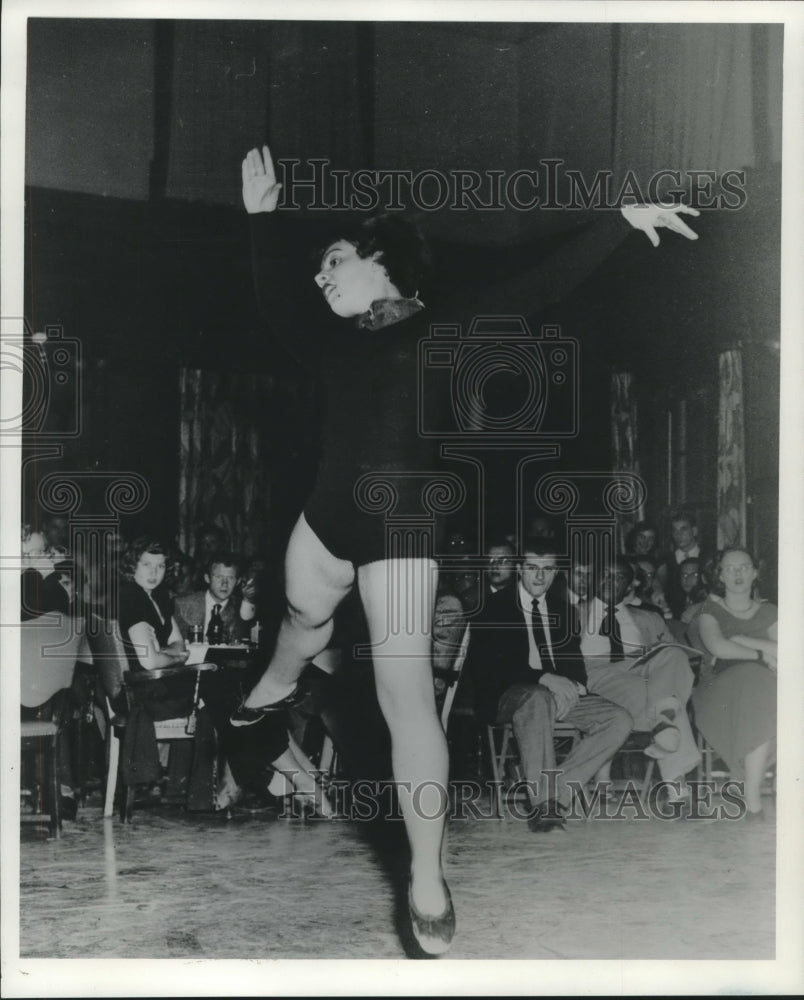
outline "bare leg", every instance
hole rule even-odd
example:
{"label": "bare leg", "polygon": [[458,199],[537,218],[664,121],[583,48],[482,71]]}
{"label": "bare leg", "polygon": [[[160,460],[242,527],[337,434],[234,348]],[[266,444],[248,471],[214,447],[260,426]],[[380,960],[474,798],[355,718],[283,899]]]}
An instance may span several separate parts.
{"label": "bare leg", "polygon": [[399,789],[399,801],[411,850],[411,893],[415,907],[424,915],[440,916],[448,905],[442,873],[441,852],[447,803],[448,755],[446,740],[436,710],[431,665],[431,619],[437,574],[433,563],[426,559],[380,561],[358,568],[358,583],[369,627],[378,699],[391,734],[393,775]]}
{"label": "bare leg", "polygon": [[256,708],[280,700],[291,692],[305,666],[328,645],[333,629],[332,618],[334,611],[352,587],[354,580],[354,569],[351,563],[334,557],[317,537],[302,514],[292,532],[286,555],[286,590],[288,605],[278,636],[275,650],[266,671],[245,700],[246,708]]}
{"label": "bare leg", "polygon": [[761,798],[761,788],[766,768],[769,748],[769,744],[765,742],[745,756],[745,798],[748,811],[754,813],[760,811],[762,807]]}

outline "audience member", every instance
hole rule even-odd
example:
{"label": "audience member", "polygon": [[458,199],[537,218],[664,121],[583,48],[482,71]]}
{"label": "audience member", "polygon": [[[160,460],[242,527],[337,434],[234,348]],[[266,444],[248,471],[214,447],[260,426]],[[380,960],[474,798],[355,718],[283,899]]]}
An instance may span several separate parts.
{"label": "audience member", "polygon": [[433,615],[432,634],[432,664],[434,675],[434,686],[439,706],[451,678],[450,674],[462,641],[467,622],[463,604],[454,587],[454,576],[442,572],[439,576]]}
{"label": "audience member", "polygon": [[[45,585],[54,573],[54,564],[52,556],[47,552],[47,543],[44,535],[39,532],[32,532],[29,525],[23,525],[21,535],[22,572],[20,581],[21,591],[21,622],[40,616],[48,610],[59,610],[55,608],[47,608],[44,606],[52,601],[52,595],[45,594]],[[48,588],[53,586],[52,581]]]}
{"label": "audience member", "polygon": [[[252,780],[266,784],[275,770],[285,775],[299,794],[307,797],[327,815],[332,811],[318,790],[315,777],[290,749],[284,712],[251,727],[236,729],[228,724],[229,707],[218,684],[204,685],[201,700],[196,709],[196,735],[191,754],[184,742],[176,744],[179,751],[176,771],[190,763],[189,809],[211,809],[215,800],[214,778],[217,753],[216,728],[238,785]],[[161,588],[167,568],[165,548],[154,538],[142,537],[131,546],[124,563],[125,582],[120,594],[120,629],[132,671],[148,670],[183,663],[188,655],[165,588]],[[133,781],[156,781],[160,775],[153,721],[188,715],[194,706],[195,674],[182,677],[158,680],[148,686],[127,724],[122,764]]]}
{"label": "audience member", "polygon": [[552,540],[557,537],[558,533],[557,525],[553,519],[546,515],[540,513],[534,515],[529,518],[525,526],[525,537],[530,538],[548,538]]}
{"label": "audience member", "polygon": [[681,649],[661,644],[674,642],[660,615],[623,603],[633,579],[633,567],[625,557],[617,556],[612,567],[603,569],[598,576],[596,596],[578,605],[581,622],[581,648],[586,664],[589,690],[627,709],[633,718],[635,730],[651,732],[653,740],[644,753],[658,760],[662,780],[682,783],[680,790],[669,789],[670,798],[686,797],[683,778],[701,759],[689,723],[686,706],[692,691],[694,677],[687,658]]}
{"label": "audience member", "polygon": [[645,519],[636,523],[626,536],[625,545],[625,553],[629,556],[647,556],[657,560],[659,556],[658,547],[658,531],[654,523]]}
{"label": "audience member", "polygon": [[48,550],[66,555],[70,553],[70,531],[68,518],[55,514],[46,516],[41,523],[41,531],[45,538]]}
{"label": "audience member", "polygon": [[593,576],[593,567],[591,562],[580,560],[574,560],[570,567],[567,583],[567,590],[568,598],[572,604],[577,605],[581,600],[585,600],[589,595],[591,589]]}
{"label": "audience member", "polygon": [[668,592],[668,600],[674,619],[687,623],[692,619],[700,608],[708,593],[703,577],[701,560],[697,557],[691,557],[683,560],[678,566],[677,573],[673,575],[674,584]]}
{"label": "audience member", "polygon": [[635,573],[633,597],[625,599],[627,604],[643,608],[643,610],[652,611],[664,617],[670,617],[671,613],[665,594],[657,575],[657,565],[654,559],[648,556],[640,556],[630,558]]}
{"label": "audience member", "polygon": [[[72,566],[64,561],[55,564],[47,546],[47,539],[43,533],[31,531],[30,526],[23,524],[21,534],[22,563],[21,584],[21,622],[29,622],[51,612],[72,615],[74,608],[72,598]],[[59,742],[57,766],[60,790],[61,817],[70,820],[76,819],[77,811],[72,769],[68,747],[69,741],[66,737]],[[34,708],[21,707],[21,718],[25,721],[48,721],[60,715],[67,723],[72,710],[72,691],[62,690]]]}
{"label": "audience member", "polygon": [[[558,571],[554,544],[542,539],[529,539],[524,546],[524,557],[518,571],[518,586],[506,588],[488,599],[479,617],[471,622],[471,636],[465,669],[473,684],[477,716],[486,723],[512,722],[526,780],[534,783],[531,792],[536,811],[529,821],[530,830],[541,832],[563,824],[562,813],[570,803],[569,781],[586,782],[613,756],[629,734],[633,722],[629,713],[606,699],[589,694],[575,626],[575,610],[569,602],[556,597],[551,588]],[[556,767],[552,730],[556,720],[564,720],[576,726],[583,735],[562,764],[553,802],[542,772]]]}
{"label": "audience member", "polygon": [[484,576],[484,595],[488,596],[513,585],[516,579],[516,568],[515,547],[505,536],[493,539],[487,546],[485,554],[488,564],[488,568]]}
{"label": "audience member", "polygon": [[[119,627],[130,670],[136,672],[174,666],[184,663],[188,654],[173,614],[173,604],[162,585],[167,570],[166,549],[155,537],[143,536],[134,541],[124,555],[119,601]],[[143,698],[151,722],[188,714],[192,707],[194,678],[190,676],[169,682],[163,679],[149,685]]]}
{"label": "audience member", "polygon": [[698,529],[695,515],[687,509],[681,508],[672,512],[670,522],[671,528],[672,548],[661,558],[658,574],[665,591],[669,592],[679,588],[678,572],[680,564],[687,558],[699,558],[703,564],[708,556],[706,550],[702,548],[698,535]]}
{"label": "audience member", "polygon": [[696,621],[702,643],[709,657],[693,696],[696,726],[729,768],[733,778],[744,781],[748,819],[762,819],[761,785],[767,767],[775,761],[777,696],[777,609],[773,604],[757,600],[752,594],[758,571],[752,555],[743,548],[736,547],[723,550],[716,565],[713,592],[706,599]]}
{"label": "audience member", "polygon": [[253,582],[249,592],[251,600],[245,592],[237,593],[241,562],[235,554],[222,552],[210,557],[204,573],[206,588],[176,599],[176,620],[182,637],[187,640],[190,626],[202,626],[204,638],[206,635],[213,609],[217,608],[222,620],[225,634],[224,641],[242,641],[249,638],[255,612]]}

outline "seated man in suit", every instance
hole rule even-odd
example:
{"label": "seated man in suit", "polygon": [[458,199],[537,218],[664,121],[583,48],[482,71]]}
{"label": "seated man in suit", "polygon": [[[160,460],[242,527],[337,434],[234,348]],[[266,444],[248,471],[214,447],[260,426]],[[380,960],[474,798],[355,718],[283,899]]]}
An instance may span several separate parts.
{"label": "seated man in suit", "polygon": [[[661,615],[624,603],[634,578],[634,568],[625,557],[617,556],[612,566],[603,569],[598,576],[596,595],[578,604],[581,627],[580,648],[585,660],[589,690],[625,707],[633,717],[635,730],[653,732],[653,742],[644,750],[647,755],[657,759],[663,781],[683,781],[684,775],[699,762],[700,756],[690,727],[686,708],[695,678],[684,650],[667,646],[649,655],[651,648],[674,641]],[[669,789],[670,797],[678,797]]]}
{"label": "seated man in suit", "polygon": [[255,615],[254,594],[246,587],[240,598],[235,593],[241,570],[239,558],[231,553],[219,553],[209,558],[204,577],[208,588],[176,599],[175,606],[175,618],[183,638],[187,638],[190,626],[202,625],[205,637],[213,609],[217,606],[230,641],[247,639]]}
{"label": "seated man in suit", "polygon": [[[628,711],[587,691],[585,667],[580,653],[574,610],[567,600],[565,587],[558,593],[550,590],[558,572],[554,544],[549,539],[536,538],[526,541],[517,584],[487,598],[482,612],[471,622],[471,635],[465,669],[471,678],[478,717],[488,723],[512,722],[526,781],[534,783],[533,801],[538,808],[529,821],[529,829],[539,833],[564,824],[560,814],[570,805],[569,780],[584,784],[614,755],[631,730],[632,720]],[[553,802],[542,770],[556,768],[552,731],[555,720],[563,720],[577,727],[583,736],[562,764]]]}

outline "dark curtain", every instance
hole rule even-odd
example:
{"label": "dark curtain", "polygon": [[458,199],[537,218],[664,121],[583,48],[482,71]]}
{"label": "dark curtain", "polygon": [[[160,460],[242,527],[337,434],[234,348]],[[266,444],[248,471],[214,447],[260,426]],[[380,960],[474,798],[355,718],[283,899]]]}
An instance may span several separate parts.
{"label": "dark curtain", "polygon": [[191,552],[194,532],[200,524],[215,523],[226,532],[234,549],[246,555],[265,552],[268,546],[268,529],[272,512],[272,492],[270,476],[264,457],[271,447],[263,416],[273,388],[273,380],[265,376],[183,369],[180,373],[181,439],[179,482],[179,543],[184,551]]}
{"label": "dark curtain", "polygon": [[[240,206],[240,164],[246,151],[267,141],[276,158],[328,157],[334,167],[353,169],[366,166],[365,105],[361,100],[359,25],[317,22],[177,21],[174,27],[174,51],[171,90],[171,115],[166,196],[174,198]],[[301,166],[299,176],[308,176],[308,171]]]}

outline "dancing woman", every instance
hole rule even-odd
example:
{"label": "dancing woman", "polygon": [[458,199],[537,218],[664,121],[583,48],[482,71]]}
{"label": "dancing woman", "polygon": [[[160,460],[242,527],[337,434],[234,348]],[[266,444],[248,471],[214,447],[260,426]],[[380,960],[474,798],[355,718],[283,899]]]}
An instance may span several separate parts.
{"label": "dancing woman", "polygon": [[[454,935],[455,915],[441,860],[447,796],[448,751],[435,706],[430,660],[430,629],[437,573],[435,562],[416,553],[387,553],[384,518],[360,503],[360,486],[368,474],[386,475],[398,489],[397,510],[417,510],[422,474],[437,469],[435,442],[420,433],[418,347],[437,315],[418,298],[426,272],[426,247],[416,230],[398,217],[370,218],[354,232],[345,232],[327,246],[314,279],[332,313],[352,323],[326,335],[320,315],[307,318],[308,296],[294,296],[276,220],[280,188],[268,148],[249,151],[242,165],[244,205],[252,220],[255,276],[261,311],[272,330],[301,363],[318,367],[324,395],[322,457],[315,487],[292,532],[286,555],[287,609],[268,668],[232,722],[246,724],[295,700],[300,672],[330,641],[334,611],[356,582],[368,624],[378,699],[391,735],[393,772],[411,851],[408,903],[413,933],[425,954],[445,953]],[[655,228],[666,226],[692,239],[697,238],[678,215],[697,211],[680,205],[670,207],[634,206],[609,214],[537,269],[518,275],[477,296],[464,290],[451,305],[443,300],[438,315],[453,324],[490,312],[528,315],[559,297],[585,277],[629,233],[620,215],[658,244]]]}

